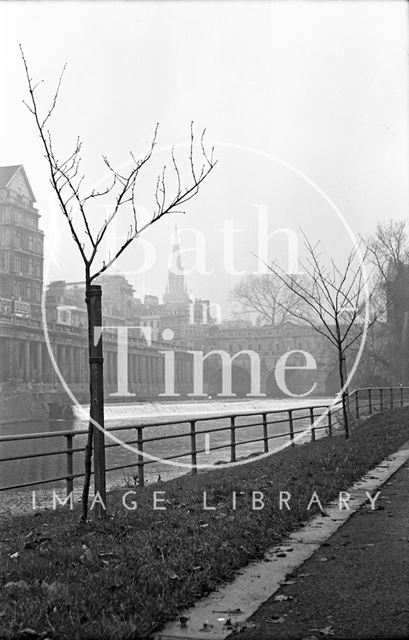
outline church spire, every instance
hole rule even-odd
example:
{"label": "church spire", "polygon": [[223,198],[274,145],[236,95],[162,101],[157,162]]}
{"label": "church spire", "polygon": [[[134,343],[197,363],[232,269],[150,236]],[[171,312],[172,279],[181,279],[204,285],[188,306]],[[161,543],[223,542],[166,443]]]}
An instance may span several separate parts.
{"label": "church spire", "polygon": [[184,271],[181,256],[181,252],[178,232],[176,224],[173,234],[172,233],[173,239],[172,251],[169,260],[169,265],[168,280],[163,300],[165,304],[177,304],[186,303],[190,301],[186,288]]}

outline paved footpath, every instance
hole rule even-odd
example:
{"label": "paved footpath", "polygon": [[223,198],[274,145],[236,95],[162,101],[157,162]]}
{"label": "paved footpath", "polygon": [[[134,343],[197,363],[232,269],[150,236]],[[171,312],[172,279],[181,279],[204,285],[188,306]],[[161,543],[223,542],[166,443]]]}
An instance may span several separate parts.
{"label": "paved footpath", "polygon": [[375,510],[371,511],[369,504],[362,507],[317,551],[286,580],[291,583],[280,588],[248,621],[248,627],[238,635],[230,634],[229,639],[240,636],[240,640],[294,639],[313,640],[326,637],[343,639],[366,638],[409,638],[409,461],[381,487]]}

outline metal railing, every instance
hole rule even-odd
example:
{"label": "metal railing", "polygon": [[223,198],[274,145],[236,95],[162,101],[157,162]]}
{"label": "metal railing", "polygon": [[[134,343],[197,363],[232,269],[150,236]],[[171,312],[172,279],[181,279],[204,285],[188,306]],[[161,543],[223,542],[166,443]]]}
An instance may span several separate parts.
{"label": "metal railing", "polygon": [[[229,450],[229,462],[237,462],[237,448],[248,444],[259,443],[262,449],[254,454],[262,455],[270,452],[270,441],[287,438],[290,446],[294,447],[303,434],[310,430],[310,441],[314,442],[320,434],[331,436],[342,433],[342,421],[339,415],[341,400],[331,405],[326,404],[279,409],[268,411],[262,410],[196,418],[157,422],[126,426],[121,425],[108,428],[108,432],[125,431],[136,433],[136,439],[125,441],[129,445],[137,445],[136,461],[107,468],[106,472],[137,467],[137,486],[145,486],[145,466],[159,461],[163,462],[189,457],[192,475],[196,475],[198,468],[198,455],[225,449]],[[74,446],[74,439],[87,434],[87,429],[0,436],[0,443],[55,438],[65,438],[65,448],[54,450],[0,457],[0,463],[28,459],[59,455],[65,455],[65,472],[61,475],[4,486],[0,486],[0,491],[13,490],[65,481],[67,496],[73,491],[75,479],[84,477],[84,472],[74,473],[74,455],[85,451],[85,446]],[[409,403],[409,387],[390,387],[357,389],[349,394],[350,410],[359,420],[363,415],[394,408]],[[187,438],[190,449],[165,457],[144,458],[144,447],[150,443],[170,440],[176,438]],[[198,436],[227,432],[228,438],[215,446],[198,447]],[[149,431],[156,427],[172,427],[183,424],[186,428],[181,432],[156,435],[149,437]],[[237,437],[241,429],[250,429],[261,427],[261,437],[241,440]],[[282,432],[270,433],[269,426],[288,424],[288,430]],[[216,422],[225,421],[221,426],[206,428],[208,421]],[[120,447],[122,443],[108,442],[104,448]],[[326,411],[331,406],[324,419],[316,425],[315,420]],[[251,419],[250,423],[239,424],[242,418]],[[301,428],[297,429],[299,423]]]}

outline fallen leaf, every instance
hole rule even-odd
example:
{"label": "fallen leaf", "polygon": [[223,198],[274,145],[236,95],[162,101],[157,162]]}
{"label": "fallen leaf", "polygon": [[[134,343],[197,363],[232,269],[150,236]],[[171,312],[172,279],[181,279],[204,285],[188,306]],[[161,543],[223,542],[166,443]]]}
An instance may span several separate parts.
{"label": "fallen leaf", "polygon": [[267,619],[266,620],[267,623],[271,623],[275,624],[280,623],[284,623],[285,621],[285,617],[283,616],[272,616],[271,618]]}
{"label": "fallen leaf", "polygon": [[168,574],[170,579],[173,580],[180,580],[180,577],[174,572],[169,572]]}
{"label": "fallen leaf", "polygon": [[31,638],[34,639],[38,638],[43,637],[43,634],[38,632],[33,629],[29,628],[25,628],[18,633],[17,638],[21,639],[27,639]]}
{"label": "fallen leaf", "polygon": [[274,599],[274,601],[280,602],[284,601],[293,600],[293,597],[288,595],[284,595],[282,593],[281,595],[277,595]]}

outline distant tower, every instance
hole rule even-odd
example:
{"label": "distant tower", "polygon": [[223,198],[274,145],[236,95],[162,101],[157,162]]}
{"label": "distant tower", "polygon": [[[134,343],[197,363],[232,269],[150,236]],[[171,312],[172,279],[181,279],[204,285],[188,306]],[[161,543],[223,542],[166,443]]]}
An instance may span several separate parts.
{"label": "distant tower", "polygon": [[168,280],[166,287],[166,291],[163,297],[164,304],[185,304],[190,302],[190,299],[186,289],[185,279],[181,257],[181,254],[178,235],[176,226],[175,225],[174,239],[169,267]]}
{"label": "distant tower", "polygon": [[39,228],[39,222],[40,214],[34,206],[35,198],[24,169],[22,165],[0,167],[0,299],[2,308],[9,308],[14,314],[41,318],[41,296],[43,280],[43,241],[44,233]]}

